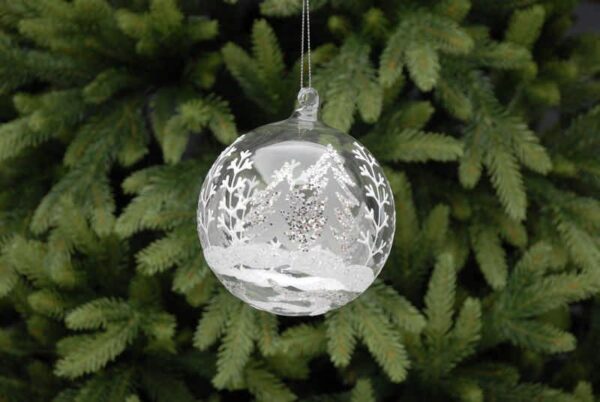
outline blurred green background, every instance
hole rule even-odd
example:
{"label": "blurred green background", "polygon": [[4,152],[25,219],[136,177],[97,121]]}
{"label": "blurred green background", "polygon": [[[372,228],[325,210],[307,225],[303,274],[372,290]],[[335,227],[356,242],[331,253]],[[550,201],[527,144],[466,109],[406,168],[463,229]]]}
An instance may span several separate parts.
{"label": "blurred green background", "polygon": [[600,110],[600,3],[565,0],[312,0],[313,81],[323,100],[322,120],[363,141],[382,163],[395,193],[397,222],[393,251],[378,281],[364,295],[342,309],[314,318],[284,318],[253,310],[227,293],[204,262],[196,232],[196,204],[203,178],[218,154],[242,132],[290,116],[299,85],[300,0],[0,0],[0,401],[106,402],[269,401],[596,401],[600,392]]}

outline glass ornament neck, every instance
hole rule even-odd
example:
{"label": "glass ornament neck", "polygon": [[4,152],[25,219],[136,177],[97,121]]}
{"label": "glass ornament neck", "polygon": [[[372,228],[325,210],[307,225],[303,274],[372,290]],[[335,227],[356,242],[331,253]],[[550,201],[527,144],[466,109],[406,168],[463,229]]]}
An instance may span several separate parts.
{"label": "glass ornament neck", "polygon": [[292,118],[296,118],[302,121],[311,122],[316,122],[318,119],[318,113],[320,104],[319,97],[317,90],[311,87],[305,87],[300,89],[298,96],[298,103],[299,107],[295,111],[292,116]]}
{"label": "glass ornament neck", "polygon": [[[312,129],[314,125],[318,120],[319,100],[318,92],[312,86],[311,55],[310,9],[310,0],[302,0],[302,19],[301,40],[300,85],[300,90],[297,97],[299,107],[293,112],[292,119],[299,120],[301,128],[306,129]],[[306,38],[306,43],[308,71],[308,86],[304,87],[305,51],[305,36]]]}

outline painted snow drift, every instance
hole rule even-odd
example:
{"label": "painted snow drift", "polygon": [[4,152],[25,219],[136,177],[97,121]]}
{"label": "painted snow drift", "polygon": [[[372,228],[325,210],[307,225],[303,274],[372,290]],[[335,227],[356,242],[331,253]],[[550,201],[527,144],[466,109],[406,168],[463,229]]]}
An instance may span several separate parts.
{"label": "painted snow drift", "polygon": [[207,175],[200,194],[197,219],[199,236],[207,263],[230,292],[256,308],[282,315],[318,315],[342,306],[357,297],[369,287],[381,270],[390,251],[394,228],[394,208],[391,190],[376,160],[364,147],[345,134],[339,133],[343,140],[335,144],[344,151],[340,152],[331,144],[295,140],[271,141],[263,146],[257,146],[244,135],[221,154]]}

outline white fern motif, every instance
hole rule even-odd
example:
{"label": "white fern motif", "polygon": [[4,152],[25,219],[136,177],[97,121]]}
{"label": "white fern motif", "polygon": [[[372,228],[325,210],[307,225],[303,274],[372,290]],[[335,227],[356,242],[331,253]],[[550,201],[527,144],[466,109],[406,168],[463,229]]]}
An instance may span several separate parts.
{"label": "white fern motif", "polygon": [[237,141],[223,151],[212,166],[207,175],[206,179],[206,185],[202,186],[199,198],[199,204],[197,220],[198,231],[203,233],[208,246],[210,246],[210,238],[208,232],[210,224],[215,221],[214,210],[208,208],[209,203],[216,193],[217,187],[216,183],[222,172],[224,160],[233,154],[236,150],[235,144],[243,137],[239,137]]}
{"label": "white fern motif", "polygon": [[355,141],[353,153],[357,159],[364,162],[359,168],[361,176],[368,178],[372,183],[365,185],[366,194],[367,198],[373,199],[377,206],[377,211],[373,208],[367,208],[366,218],[372,223],[372,231],[361,231],[358,242],[365,245],[368,250],[366,265],[372,262],[377,255],[383,253],[388,244],[383,238],[382,232],[390,223],[385,207],[390,204],[390,195],[387,190],[386,181],[383,175],[377,172],[375,168],[379,166],[374,157],[366,152],[364,147]]}
{"label": "white fern motif", "polygon": [[251,158],[252,153],[246,150],[241,152],[239,158],[233,159],[226,169],[232,171],[223,180],[220,188],[224,190],[224,196],[219,203],[218,208],[221,213],[218,217],[217,223],[217,227],[223,230],[223,231],[232,244],[244,243],[250,240],[246,235],[246,215],[251,198],[254,191],[258,184],[258,182],[255,176],[250,179],[242,177],[240,173],[253,168],[253,162]]}

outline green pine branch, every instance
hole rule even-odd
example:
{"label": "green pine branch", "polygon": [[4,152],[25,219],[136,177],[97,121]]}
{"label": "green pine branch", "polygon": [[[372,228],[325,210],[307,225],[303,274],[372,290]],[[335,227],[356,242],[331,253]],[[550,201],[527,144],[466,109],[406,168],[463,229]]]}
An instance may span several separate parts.
{"label": "green pine branch", "polygon": [[474,252],[480,268],[489,285],[496,290],[505,287],[508,274],[508,269],[505,252],[498,233],[492,228],[488,226],[474,225],[470,228],[470,236]]}
{"label": "green pine branch", "polygon": [[[475,353],[481,335],[482,319],[480,300],[467,297],[455,319],[456,289],[456,269],[452,256],[445,253],[440,255],[431,277],[425,299],[425,313],[427,320],[421,338],[410,344],[410,350],[416,357],[416,366],[424,379],[442,385],[444,379],[449,377],[454,369],[464,360]],[[452,387],[453,392],[457,392],[456,388]]]}
{"label": "green pine branch", "polygon": [[421,162],[426,162],[431,160],[438,161],[454,161],[458,159],[462,156],[462,144],[454,138],[443,134],[424,132],[411,129],[407,129],[402,131],[389,131],[385,133],[374,133],[365,137],[364,142],[379,159],[384,161]]}
{"label": "green pine branch", "polygon": [[340,49],[338,54],[317,71],[314,78],[314,86],[320,93],[323,103],[322,117],[324,122],[345,132],[350,129],[354,121],[354,116],[358,110],[363,121],[373,123],[379,118],[383,105],[383,91],[376,79],[376,73],[369,59],[370,46],[356,37],[352,37],[347,40]]}
{"label": "green pine branch", "polygon": [[325,322],[327,334],[327,350],[334,365],[338,367],[345,367],[349,365],[356,346],[357,336],[351,320],[353,312],[352,308],[342,308],[340,310],[330,313]]}
{"label": "green pine branch", "polygon": [[295,401],[297,398],[287,386],[275,375],[263,367],[259,364],[251,364],[245,371],[245,381],[248,387],[248,390],[255,396],[257,401],[275,401],[288,402]]}
{"label": "green pine branch", "polygon": [[164,129],[159,138],[163,151],[165,160],[169,163],[174,163],[179,162],[187,146],[189,134],[201,132],[205,127],[209,128],[217,139],[224,144],[229,144],[233,142],[237,136],[237,131],[235,126],[234,119],[230,111],[227,103],[215,96],[209,96],[203,99],[195,99],[186,101],[178,106],[176,114],[169,119],[165,124]]}
{"label": "green pine branch", "polygon": [[[600,42],[596,35],[571,31],[575,1],[430,1],[316,0],[312,2],[314,81],[324,105],[322,120],[355,136],[379,158],[394,192],[396,219],[393,249],[378,281],[348,305],[312,320],[284,319],[250,308],[227,292],[204,260],[193,223],[202,179],[222,147],[237,139],[236,124],[247,129],[287,117],[293,108],[301,67],[297,45],[301,0],[265,0],[253,6],[240,1],[204,2],[168,0],[0,0],[0,400],[36,402],[148,401],[169,402],[249,398],[261,401],[367,401],[393,399],[481,401],[592,401],[596,384],[600,246],[599,161]],[[556,120],[536,130],[551,106]],[[251,20],[259,12],[269,20]],[[447,168],[457,161],[458,172]]]}
{"label": "green pine branch", "polygon": [[539,36],[545,19],[546,13],[544,7],[540,5],[535,5],[526,9],[518,10],[514,12],[510,20],[505,36],[506,40],[529,48],[535,43]]}
{"label": "green pine branch", "polygon": [[237,387],[243,384],[243,379],[244,369],[249,360],[254,347],[254,340],[256,329],[256,324],[252,308],[236,301],[236,306],[233,308],[226,326],[225,335],[219,349],[217,364],[217,374],[213,379],[213,383],[218,389],[228,387]]}
{"label": "green pine branch", "polygon": [[405,64],[411,77],[419,89],[425,92],[431,90],[438,83],[440,67],[439,53],[456,54],[461,55],[470,52],[474,43],[469,34],[465,31],[452,19],[426,12],[419,11],[406,14],[401,16],[400,22],[396,29],[389,39],[381,57],[379,73],[381,83],[386,87],[390,87],[399,79]]}
{"label": "green pine branch", "polygon": [[539,140],[520,119],[509,115],[498,102],[492,92],[488,81],[473,73],[473,94],[478,102],[474,118],[465,133],[465,151],[459,165],[459,177],[462,185],[467,188],[472,188],[479,182],[483,166],[488,170],[492,184],[508,215],[514,219],[521,220],[525,218],[527,206],[527,197],[520,167],[520,163],[534,171],[543,174],[549,173],[551,166],[551,161],[545,149],[539,144]]}
{"label": "green pine branch", "polygon": [[[199,188],[198,178],[208,169],[205,163],[194,161],[190,161],[171,166],[164,166],[158,169],[150,168],[146,171],[140,171],[124,181],[123,187],[126,192],[138,194],[118,218],[115,227],[116,233],[125,238],[144,229],[169,229],[193,219],[196,202],[196,194],[189,191],[190,186]],[[173,191],[173,183],[177,184],[178,190]]]}
{"label": "green pine branch", "polygon": [[574,193],[560,190],[549,181],[538,178],[530,178],[528,183],[537,202],[541,204],[552,200],[552,206],[541,211],[541,215],[552,221],[552,226],[544,228],[545,235],[560,247],[564,247],[572,261],[576,264],[591,271],[595,271],[600,257],[600,247],[596,240],[596,234],[600,227],[600,205],[596,199],[581,197]]}
{"label": "green pine branch", "polygon": [[516,266],[514,274],[510,276],[506,286],[496,297],[486,321],[487,344],[506,340],[517,345],[549,353],[555,353],[569,351],[575,347],[575,338],[569,333],[537,319],[542,314],[557,308],[583,299],[600,290],[600,282],[597,272],[549,273],[550,260],[549,245],[539,244],[529,249]]}
{"label": "green pine branch", "polygon": [[247,96],[264,110],[272,114],[277,115],[292,107],[294,94],[290,88],[291,82],[286,75],[282,55],[277,38],[273,30],[265,20],[259,20],[253,25],[252,34],[253,47],[251,56],[236,44],[228,43],[222,50],[225,63],[229,71],[238,82]]}
{"label": "green pine branch", "polygon": [[213,298],[207,307],[199,323],[194,336],[194,346],[200,350],[205,350],[218,341],[220,337],[224,332],[231,313],[237,305],[228,293],[221,291],[218,295]]}
{"label": "green pine branch", "polygon": [[131,320],[112,325],[104,332],[91,335],[78,335],[65,338],[58,343],[58,351],[61,358],[56,365],[55,373],[59,376],[69,378],[76,378],[86,374],[95,372],[106,366],[110,362],[115,360],[131,343],[138,333],[139,325],[138,320]]}
{"label": "green pine branch", "polygon": [[5,124],[0,127],[0,161],[15,157],[27,149],[39,146],[54,138],[61,137],[71,130],[75,129],[81,121],[82,114],[86,112],[87,108],[83,101],[80,93],[75,90],[65,90],[47,93],[42,95],[34,96],[23,94],[14,95],[13,102],[21,117]]}
{"label": "green pine branch", "polygon": [[326,320],[327,350],[334,365],[341,367],[349,366],[358,338],[362,341],[393,382],[399,382],[403,380],[410,363],[401,339],[398,335],[399,330],[418,334],[424,326],[424,319],[416,309],[405,299],[396,293],[393,289],[382,284],[377,284],[358,300],[351,305],[330,314]]}
{"label": "green pine branch", "polygon": [[357,382],[351,393],[350,402],[373,402],[376,400],[374,395],[374,391],[371,382],[367,379],[361,379],[357,381]]}
{"label": "green pine branch", "polygon": [[197,243],[197,238],[194,232],[194,225],[182,225],[169,232],[165,237],[160,238],[138,253],[137,258],[138,265],[140,272],[150,275],[162,272],[195,255],[196,251],[194,247]]}

